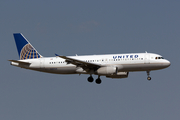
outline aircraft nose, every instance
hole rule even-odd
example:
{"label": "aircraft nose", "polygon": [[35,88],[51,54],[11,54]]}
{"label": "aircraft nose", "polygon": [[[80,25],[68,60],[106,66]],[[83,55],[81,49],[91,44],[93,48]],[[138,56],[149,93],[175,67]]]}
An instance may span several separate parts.
{"label": "aircraft nose", "polygon": [[167,68],[168,67],[171,65],[170,61],[166,60],[164,64]]}

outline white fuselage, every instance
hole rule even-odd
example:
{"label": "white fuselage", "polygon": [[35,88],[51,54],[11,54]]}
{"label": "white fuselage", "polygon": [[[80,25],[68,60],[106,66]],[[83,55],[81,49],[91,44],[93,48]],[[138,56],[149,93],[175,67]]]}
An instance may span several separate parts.
{"label": "white fuselage", "polygon": [[151,72],[149,71],[162,69],[167,67],[170,66],[170,61],[166,60],[161,56],[157,54],[151,53],[140,53],[118,54],[109,54],[99,55],[69,56],[60,56],[56,54],[56,57],[44,57],[40,54],[38,52],[23,35],[22,33],[13,33],[20,60],[8,60],[12,63],[10,64],[19,67],[38,71],[57,74],[87,74],[91,75],[87,78],[88,82],[92,82],[95,80],[92,76],[92,74],[98,75],[98,78],[94,81],[98,84],[102,83],[101,82],[100,76],[105,76],[108,78],[127,78],[129,74],[129,72],[138,71],[146,71],[148,76],[147,79],[151,81],[150,73]]}
{"label": "white fuselage", "polygon": [[[92,63],[97,64],[103,66],[114,66],[117,68],[118,72],[124,72],[143,71],[149,71],[162,69],[167,67],[170,66],[170,62],[161,56],[157,54],[151,53],[131,53],[129,54],[117,54],[99,55],[95,55],[75,56],[68,56],[71,58],[83,61],[88,63]],[[89,70],[89,73],[88,71],[83,69],[77,65],[70,64],[64,59],[57,56],[58,57],[45,57],[34,59],[19,60],[21,61],[30,63],[30,65],[22,64],[11,62],[12,65],[28,69],[36,70],[38,71],[51,73],[60,74],[91,74]],[[98,73],[94,73],[92,74],[96,74]]]}

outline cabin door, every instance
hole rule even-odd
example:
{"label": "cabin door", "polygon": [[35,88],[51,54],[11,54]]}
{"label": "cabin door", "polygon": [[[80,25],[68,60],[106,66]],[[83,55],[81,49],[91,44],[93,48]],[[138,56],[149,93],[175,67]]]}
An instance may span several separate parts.
{"label": "cabin door", "polygon": [[145,54],[144,58],[144,62],[145,64],[149,64],[150,62],[150,55],[149,54]]}

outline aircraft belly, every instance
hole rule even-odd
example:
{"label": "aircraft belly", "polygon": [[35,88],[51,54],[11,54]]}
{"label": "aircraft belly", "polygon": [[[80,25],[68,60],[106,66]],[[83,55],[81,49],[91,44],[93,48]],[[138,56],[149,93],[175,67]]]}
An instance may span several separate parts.
{"label": "aircraft belly", "polygon": [[58,68],[29,68],[32,70],[36,70],[37,71],[49,73],[60,74],[76,74],[76,67],[60,67]]}
{"label": "aircraft belly", "polygon": [[165,67],[163,67],[158,64],[124,64],[122,69],[119,71],[141,71],[156,70],[162,69]]}
{"label": "aircraft belly", "polygon": [[76,67],[75,66],[73,67],[65,67],[57,68],[58,73],[61,74],[75,74],[76,72]]}

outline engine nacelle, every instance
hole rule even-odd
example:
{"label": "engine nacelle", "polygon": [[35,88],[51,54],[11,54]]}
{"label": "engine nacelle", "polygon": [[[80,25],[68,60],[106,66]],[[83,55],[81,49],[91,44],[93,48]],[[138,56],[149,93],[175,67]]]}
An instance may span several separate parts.
{"label": "engine nacelle", "polygon": [[127,78],[129,73],[130,72],[119,72],[115,75],[108,75],[105,77],[110,78]]}
{"label": "engine nacelle", "polygon": [[102,67],[100,68],[96,71],[98,75],[112,75],[117,73],[117,68],[115,67]]}
{"label": "engine nacelle", "polygon": [[76,70],[76,72],[80,74],[84,74],[87,73],[83,68],[79,67],[77,67]]}

